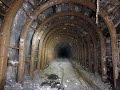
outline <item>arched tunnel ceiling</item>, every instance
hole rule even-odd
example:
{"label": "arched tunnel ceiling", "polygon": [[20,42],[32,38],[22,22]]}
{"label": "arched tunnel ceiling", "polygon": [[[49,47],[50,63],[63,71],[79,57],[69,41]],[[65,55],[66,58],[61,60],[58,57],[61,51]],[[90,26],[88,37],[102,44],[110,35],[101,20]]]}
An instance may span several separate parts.
{"label": "arched tunnel ceiling", "polygon": [[[87,67],[91,70],[93,64],[94,71],[100,73],[104,81],[107,77],[106,57],[111,57],[111,59],[113,70],[113,79],[114,87],[116,87],[116,80],[118,79],[119,73],[118,69],[119,63],[118,39],[120,23],[120,2],[117,0],[100,0],[99,24],[98,25],[95,23],[96,17],[96,0],[16,0],[18,1],[10,0],[0,0],[0,27],[1,25],[0,34],[0,48],[1,54],[0,80],[4,79],[4,73],[3,68],[7,68],[7,59],[13,60],[14,59],[19,62],[18,66],[18,73],[17,80],[22,83],[25,70],[25,65],[28,61],[30,65],[29,72],[30,76],[32,76],[35,69],[39,70],[45,66],[50,60],[54,58],[54,52],[53,48],[58,44],[65,42],[72,43],[71,47],[74,53],[73,58],[76,58],[78,60],[82,60],[81,64]],[[36,68],[34,68],[35,61],[34,60],[37,49],[37,53],[38,63]],[[106,52],[110,51],[109,56]],[[8,57],[4,56],[8,53]],[[8,18],[10,14],[11,18]],[[109,48],[107,46],[109,42]],[[6,14],[8,11],[8,15]],[[3,20],[4,17],[4,22]],[[9,40],[10,37],[10,42]]]}

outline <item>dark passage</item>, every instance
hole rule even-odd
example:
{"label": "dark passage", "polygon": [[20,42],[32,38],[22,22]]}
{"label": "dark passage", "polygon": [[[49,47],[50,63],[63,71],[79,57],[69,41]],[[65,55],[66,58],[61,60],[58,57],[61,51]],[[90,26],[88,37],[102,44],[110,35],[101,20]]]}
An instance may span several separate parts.
{"label": "dark passage", "polygon": [[68,52],[70,52],[69,48],[65,47],[61,47],[60,49],[59,47],[58,54],[58,58],[69,58],[70,57],[70,53]]}
{"label": "dark passage", "polygon": [[70,45],[65,43],[60,43],[62,44],[58,44],[55,49],[56,54],[56,58],[70,58],[71,56],[71,49]]}

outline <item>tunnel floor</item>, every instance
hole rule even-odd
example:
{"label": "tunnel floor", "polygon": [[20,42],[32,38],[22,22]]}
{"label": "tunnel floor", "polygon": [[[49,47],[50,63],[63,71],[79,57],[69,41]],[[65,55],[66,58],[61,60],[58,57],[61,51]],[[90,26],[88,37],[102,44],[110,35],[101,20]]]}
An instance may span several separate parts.
{"label": "tunnel floor", "polygon": [[[63,84],[61,88],[65,88],[62,90],[85,90],[85,89],[87,90],[89,88],[89,90],[93,90],[91,89],[88,87],[87,86],[83,80],[81,79],[82,80],[78,80],[79,76],[78,77],[77,72],[75,72],[71,64],[68,59],[56,59],[58,60],[54,60],[54,62],[50,63],[50,64],[44,71],[41,76],[45,77],[43,79],[43,83],[44,81],[44,80],[48,80],[48,82],[50,81],[46,78],[48,77],[53,74],[53,75],[57,75],[58,77],[58,82],[62,83]],[[53,90],[52,88],[51,90]],[[58,90],[57,88],[56,90]]]}
{"label": "tunnel floor", "polygon": [[[53,60],[50,64],[49,62],[49,66],[48,64],[45,69],[39,72],[37,71],[34,72],[34,76],[32,81],[30,78],[31,77],[26,76],[23,85],[19,84],[20,83],[15,83],[15,81],[11,80],[13,79],[6,81],[7,83],[5,86],[5,90],[93,90],[93,88],[85,82],[83,78],[79,76],[78,72],[74,69],[73,64],[67,59],[55,59],[57,60]],[[90,77],[92,81],[93,81],[100,86],[101,90],[109,90],[109,86],[105,85],[104,84],[100,79],[99,76],[95,76],[92,74],[88,74],[88,72],[83,70],[82,67],[78,67],[80,66],[77,64],[78,66],[76,67],[80,68],[81,68],[82,73],[84,73],[89,79]]]}

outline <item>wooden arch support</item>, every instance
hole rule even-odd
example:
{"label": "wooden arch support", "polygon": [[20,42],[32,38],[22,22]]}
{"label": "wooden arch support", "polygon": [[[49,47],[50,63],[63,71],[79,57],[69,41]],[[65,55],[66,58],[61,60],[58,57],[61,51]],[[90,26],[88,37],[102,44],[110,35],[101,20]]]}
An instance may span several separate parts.
{"label": "wooden arch support", "polygon": [[[67,35],[66,37],[65,34],[61,34],[57,35],[62,37],[57,40],[54,38],[55,39],[51,38],[49,40],[51,41],[47,43],[49,46],[49,47],[54,47],[56,44],[61,42],[64,41],[68,42],[68,41],[75,44],[71,44],[73,45],[72,48],[73,51],[73,48],[76,49],[77,53],[80,51],[78,51],[79,49],[79,45],[78,47],[79,43],[77,40],[77,42],[75,41],[72,42],[72,38],[76,38],[72,35],[68,34]],[[45,51],[42,53],[45,55]],[[46,62],[43,62],[44,65]],[[44,60],[46,61],[47,59]],[[47,57],[43,57],[45,58]],[[76,58],[78,58],[77,56]],[[55,36],[54,35],[54,37],[55,37]],[[63,41],[63,39],[64,39],[64,40]],[[58,42],[58,40],[59,40],[59,41]],[[54,46],[52,46],[52,45],[53,45]],[[47,55],[47,52],[46,53]]]}
{"label": "wooden arch support", "polygon": [[[78,12],[70,11],[72,12],[68,11],[70,12],[65,11],[67,12],[61,12],[54,15],[45,20],[46,21],[42,23],[38,29],[37,31],[36,29],[35,35],[36,37],[36,33],[37,34],[41,31],[41,27],[42,29],[45,25],[46,26],[47,23],[56,18],[59,17],[67,15],[72,15],[70,16],[74,15],[72,16],[78,16],[84,18],[82,19],[87,19],[88,22],[94,27],[100,38],[101,44],[101,51],[103,52],[101,58],[102,58],[102,62],[101,62],[103,67],[104,67],[102,71],[103,71],[105,72],[101,74],[103,75],[101,76],[105,77],[106,71],[103,70],[105,70],[105,51],[106,53],[105,49],[106,51],[105,46],[103,35],[100,29],[97,27],[95,25],[89,17],[83,15],[82,13]],[[42,30],[42,32],[43,32],[43,31]],[[34,39],[33,40],[34,42]]]}
{"label": "wooden arch support", "polygon": [[[7,58],[6,56],[8,49],[8,47],[5,47],[9,45],[9,40],[10,32],[14,17],[17,11],[20,7],[23,1],[24,0],[16,0],[11,7],[10,10],[6,16],[4,20],[4,23],[3,23],[1,31],[3,31],[3,33],[6,33],[7,37],[3,36],[1,38],[1,42],[0,51],[2,51],[4,52],[1,52],[0,61],[1,61],[0,66],[1,66],[0,73],[0,84],[1,82],[0,88],[2,85],[1,81],[2,82],[4,81],[4,77],[3,75],[5,74],[4,69],[7,65],[6,62],[7,62]],[[112,21],[111,21],[109,17],[104,11],[105,10],[100,10],[101,12],[100,11],[100,16],[102,17],[106,24],[109,30],[110,35],[111,39],[112,53],[113,68],[114,82],[116,88],[116,81],[118,74],[117,65],[117,61],[119,57],[118,49],[117,44],[117,42],[116,31]],[[39,8],[34,11],[38,13],[36,13],[33,15],[31,15],[31,17],[33,16],[33,19],[29,18],[28,18],[26,22],[27,22],[23,29],[24,32],[24,29],[26,33],[25,34],[26,36],[27,31],[33,20],[35,20],[35,18],[36,16],[49,7],[53,5],[65,3],[76,3],[81,4],[90,8],[95,11],[95,5],[88,0],[51,0],[45,3],[45,4],[40,6]],[[25,41],[24,42],[25,37],[24,34],[22,38],[21,36],[21,43],[24,43],[20,46],[24,49],[24,45]],[[22,64],[22,60],[24,60],[23,54],[20,55],[23,57],[18,59],[21,61]],[[20,65],[22,73],[23,72],[24,72],[23,68],[25,67],[22,65]],[[18,78],[18,80],[22,81],[22,78]],[[9,19],[9,14],[12,17],[10,18]],[[43,8],[44,10],[42,10]]]}
{"label": "wooden arch support", "polygon": [[[25,40],[24,40],[26,36],[26,34],[30,25],[32,24],[33,20],[35,20],[35,16],[36,17],[42,12],[48,8],[54,5],[66,3],[76,3],[81,4],[93,10],[93,11],[97,10],[94,8],[96,8],[94,4],[87,0],[82,1],[84,0],[56,0],[52,1],[54,0],[49,0],[49,1],[45,3],[35,10],[33,14],[30,16],[34,18],[33,19],[29,18],[27,20],[25,25],[24,25],[20,40],[20,48],[23,48],[25,47],[24,46]],[[108,27],[109,32],[111,37],[112,53],[113,68],[114,84],[115,88],[116,86],[116,81],[118,73],[117,68],[117,61],[119,57],[118,52],[117,42],[116,31],[114,26],[112,22],[109,18],[109,16],[103,11],[105,10],[99,10],[101,11],[100,14],[100,15],[103,19]],[[23,67],[24,69],[23,63],[24,65],[24,54],[21,53],[24,53],[24,49],[21,51],[21,49],[20,50],[20,55],[21,57],[19,58],[20,62],[21,63],[19,67],[19,71],[21,71],[22,69],[21,76],[24,71]],[[24,80],[22,78],[18,77],[18,79],[19,81]]]}
{"label": "wooden arch support", "polygon": [[[54,36],[55,35],[56,37],[57,33],[58,33],[62,31],[66,32],[65,31],[61,29],[66,26],[62,26],[58,25],[61,27],[57,28],[52,29],[54,30],[49,30],[52,32],[48,33],[49,35],[45,36],[45,40],[43,41],[42,46],[46,46],[46,44],[49,40],[50,38],[51,40],[50,36],[51,38],[51,35]],[[82,32],[78,33],[78,34],[80,38],[79,37],[80,41],[84,42],[82,41],[87,41],[87,43],[86,48],[89,42],[89,38],[84,37],[84,38],[80,36],[82,35],[80,34],[84,34]],[[76,36],[76,34],[74,35],[73,33],[71,34],[75,36]],[[81,38],[85,39],[83,40],[81,40]],[[44,57],[41,59],[44,60]],[[41,53],[43,56],[45,55]],[[85,57],[84,60],[82,61],[85,61]],[[71,30],[73,30],[72,27]],[[83,64],[85,65],[84,62]],[[62,30],[59,30],[60,29]],[[55,37],[52,37],[53,38]],[[80,43],[80,42],[79,41],[79,43]],[[49,46],[49,45],[48,44],[48,46]],[[79,45],[78,44],[78,46],[79,46]],[[77,48],[77,50],[78,50],[78,49]],[[41,51],[40,50],[40,52],[41,52]],[[44,53],[44,52],[43,51],[43,53]],[[46,60],[45,59],[45,61],[46,61]]]}
{"label": "wooden arch support", "polygon": [[[54,40],[55,39],[56,35],[59,35],[57,32],[52,38],[50,38],[48,37],[48,39],[45,41],[44,46],[50,48],[51,46],[54,47],[54,46],[52,46],[53,44],[51,44]],[[82,37],[81,36],[79,36],[80,37],[79,40],[77,41],[78,42],[78,45],[74,47],[78,47],[77,50],[81,49],[81,51],[84,49],[82,48],[83,42],[84,41],[83,39],[85,39],[83,38],[82,40]],[[80,55],[79,57],[78,60],[82,60],[82,59],[80,59],[80,56],[82,56]],[[47,52],[45,52],[46,53],[45,55],[48,55]],[[46,61],[47,59],[46,58],[44,59]],[[61,37],[61,38],[65,38],[65,37]],[[59,41],[59,39],[57,41]],[[74,37],[76,38],[75,36]],[[74,40],[71,40],[74,41]],[[61,35],[61,34],[60,35]],[[65,35],[64,35],[65,36]],[[73,35],[72,36],[73,36]],[[67,41],[66,41],[67,42]],[[81,54],[81,53],[80,53]],[[46,57],[46,56],[45,56]]]}
{"label": "wooden arch support", "polygon": [[12,26],[14,19],[15,16],[18,10],[21,6],[23,2],[23,0],[15,0],[11,6],[10,5],[9,10],[5,16],[4,20],[1,27],[0,32],[3,33],[3,36],[0,36],[0,90],[3,90],[4,89],[4,85],[5,83],[4,80],[5,82],[5,77],[7,65],[8,56],[7,58],[9,42],[10,34]]}

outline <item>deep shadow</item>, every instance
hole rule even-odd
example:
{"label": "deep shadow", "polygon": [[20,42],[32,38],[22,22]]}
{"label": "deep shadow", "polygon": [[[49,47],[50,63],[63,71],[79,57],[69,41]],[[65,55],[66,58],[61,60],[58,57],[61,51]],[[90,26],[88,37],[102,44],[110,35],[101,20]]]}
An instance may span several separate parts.
{"label": "deep shadow", "polygon": [[120,90],[120,74],[119,76],[116,82],[117,82],[117,86],[116,90]]}
{"label": "deep shadow", "polygon": [[55,49],[56,54],[56,58],[69,58],[67,59],[71,58],[71,48],[69,44],[65,43],[61,43],[57,45]]}
{"label": "deep shadow", "polygon": [[58,50],[58,56],[56,57],[61,58],[70,58],[70,49],[67,47],[60,47]]}

